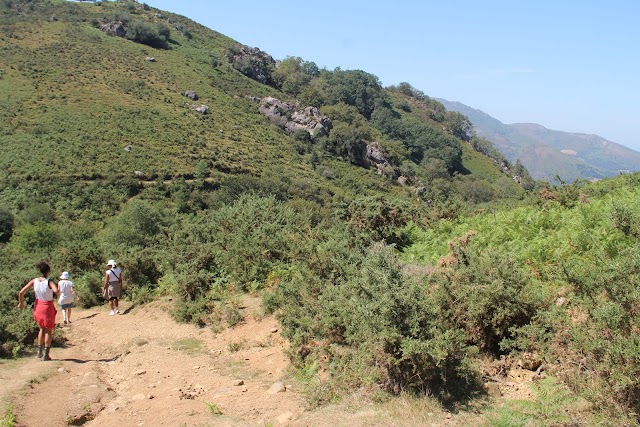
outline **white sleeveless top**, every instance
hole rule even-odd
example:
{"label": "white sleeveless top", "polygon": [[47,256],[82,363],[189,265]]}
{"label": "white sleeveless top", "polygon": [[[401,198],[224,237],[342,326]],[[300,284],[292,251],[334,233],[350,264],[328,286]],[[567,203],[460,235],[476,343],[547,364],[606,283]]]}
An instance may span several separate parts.
{"label": "white sleeveless top", "polygon": [[109,282],[116,282],[120,279],[122,272],[120,268],[113,268],[106,271],[109,276]]}
{"label": "white sleeveless top", "polygon": [[34,289],[36,300],[53,301],[53,290],[49,287],[48,283],[49,283],[48,279],[40,278],[34,278]]}

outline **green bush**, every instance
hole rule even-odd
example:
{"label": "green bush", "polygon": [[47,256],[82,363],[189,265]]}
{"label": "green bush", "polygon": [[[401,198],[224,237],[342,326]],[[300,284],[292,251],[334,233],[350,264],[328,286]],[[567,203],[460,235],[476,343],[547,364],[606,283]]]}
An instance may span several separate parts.
{"label": "green bush", "polygon": [[[31,347],[38,332],[38,328],[33,319],[33,312],[32,308],[34,299],[33,292],[30,292],[25,295],[25,309],[21,310],[16,307],[18,303],[18,292],[29,279],[25,279],[24,284],[19,278],[22,272],[14,271],[15,276],[7,277],[2,277],[0,288],[0,357],[13,357],[18,355],[25,349]],[[31,266],[29,273],[33,270]]]}
{"label": "green bush", "polygon": [[401,248],[409,244],[409,237],[403,229],[407,224],[418,217],[418,209],[412,206],[405,201],[382,196],[372,196],[370,197],[360,197],[355,199],[344,208],[340,210],[340,217],[352,225],[355,229],[363,231],[371,241],[383,241]]}
{"label": "green bush", "polygon": [[480,251],[468,242],[474,233],[470,233],[450,243],[450,253],[441,260],[442,266],[429,277],[433,285],[432,296],[433,303],[443,311],[444,318],[451,326],[465,331],[466,341],[491,354],[498,355],[513,336],[517,328],[528,324],[544,303],[542,295],[536,290],[539,286],[532,278],[529,271],[521,267],[507,254],[491,249]]}
{"label": "green bush", "polygon": [[466,345],[464,331],[454,328],[450,329],[426,291],[421,285],[405,281],[400,264],[389,247],[377,245],[364,254],[357,250],[358,242],[352,242],[356,247],[350,247],[348,234],[334,229],[331,233],[336,239],[316,244],[306,256],[305,266],[286,272],[273,290],[265,295],[265,306],[269,309],[281,307],[277,312],[283,328],[283,334],[291,341],[295,365],[304,366],[321,359],[321,355],[327,356],[335,390],[364,386],[377,386],[393,392],[399,390],[430,391],[441,396],[456,392],[461,383],[468,387],[476,382],[470,363],[475,350]]}
{"label": "green bush", "polygon": [[156,258],[161,255],[155,250],[148,248],[139,250],[131,251],[124,255],[122,263],[124,279],[130,289],[137,287],[150,286],[155,286],[162,275],[160,261]]}
{"label": "green bush", "polygon": [[80,300],[79,305],[86,308],[100,305],[105,301],[102,295],[102,291],[104,283],[104,277],[102,273],[97,271],[89,272],[73,280],[75,290]]}
{"label": "green bush", "polygon": [[0,243],[5,243],[9,241],[13,233],[15,218],[12,212],[7,209],[7,208],[0,206]]}
{"label": "green bush", "polygon": [[190,300],[177,300],[171,313],[177,321],[185,323],[193,323],[200,327],[204,327],[210,323],[210,318],[214,308],[214,303],[205,297],[200,297],[192,301]]}
{"label": "green bush", "polygon": [[233,205],[221,207],[202,218],[197,225],[185,231],[189,233],[180,238],[219,248],[215,254],[215,262],[243,288],[253,281],[261,281],[265,279],[272,268],[289,260],[291,251],[296,244],[296,237],[309,223],[309,216],[295,211],[273,197],[262,197],[254,195],[243,195]]}
{"label": "green bush", "polygon": [[16,228],[12,237],[10,245],[23,253],[33,253],[41,256],[45,256],[51,253],[58,244],[59,240],[59,229],[55,224],[38,221],[33,224],[25,224],[21,225]]}
{"label": "green bush", "polygon": [[165,210],[159,203],[137,199],[133,199],[124,205],[120,213],[110,219],[102,233],[101,237],[105,241],[107,248],[104,252],[115,253],[138,249],[155,245],[163,240],[163,228],[167,222],[167,218]]}
{"label": "green bush", "polygon": [[127,38],[135,42],[143,44],[152,47],[162,49],[169,49],[170,30],[165,24],[159,24],[155,26],[142,21],[137,20],[130,23],[127,28]]}

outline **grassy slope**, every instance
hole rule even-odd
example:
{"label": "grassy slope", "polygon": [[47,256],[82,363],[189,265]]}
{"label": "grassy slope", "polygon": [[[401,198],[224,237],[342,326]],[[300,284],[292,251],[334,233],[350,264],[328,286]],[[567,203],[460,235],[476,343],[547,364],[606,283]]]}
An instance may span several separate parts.
{"label": "grassy slope", "polygon": [[[58,175],[88,179],[113,175],[132,176],[139,170],[146,179],[193,175],[197,162],[204,160],[211,166],[210,172],[261,174],[268,169],[279,169],[286,176],[319,180],[304,158],[294,151],[291,139],[258,113],[255,105],[244,96],[283,95],[240,74],[224,60],[224,51],[236,42],[183,17],[153,9],[144,12],[140,4],[132,11],[114,3],[82,4],[55,1],[28,14],[3,16],[0,20],[0,50],[2,57],[0,68],[0,143],[4,149],[0,161],[0,179],[32,178],[40,174],[40,165],[45,164]],[[167,24],[171,29],[171,49],[160,50],[102,33],[92,23],[126,11],[134,19]],[[372,182],[366,187],[380,188],[380,178],[373,174],[349,168],[336,167],[343,176],[354,174]],[[497,172],[488,159],[466,150],[465,158],[482,169]],[[210,107],[210,114],[203,116],[191,109],[188,104],[204,104]],[[201,99],[193,103],[181,94],[188,89],[196,90]],[[222,65],[214,68],[211,64],[213,57],[223,58]],[[340,179],[326,185],[339,187],[346,180]],[[158,62],[145,61],[145,56],[155,56]],[[189,30],[189,38],[179,31],[178,27]],[[124,150],[126,145],[132,145],[131,153]]]}
{"label": "grassy slope", "polygon": [[[4,148],[0,166],[7,174],[23,176],[34,174],[39,164],[46,164],[63,174],[82,175],[119,173],[132,174],[135,169],[150,175],[156,173],[173,175],[194,173],[195,163],[202,159],[210,160],[215,168],[227,171],[259,173],[272,162],[286,163],[300,173],[299,160],[290,147],[290,139],[262,118],[251,103],[239,96],[245,94],[264,96],[269,89],[241,76],[226,64],[215,69],[211,65],[211,55],[219,54],[234,41],[189,22],[191,41],[174,30],[172,50],[158,50],[123,39],[106,35],[90,25],[92,17],[108,16],[115,5],[88,5],[64,4],[50,7],[43,15],[72,8],[83,17],[77,22],[48,21],[42,18],[22,17],[12,25],[4,18],[0,38],[3,60],[0,99],[3,127],[0,142]],[[211,114],[203,116],[189,108],[189,103],[209,105]],[[189,89],[197,90],[201,100],[193,102],[180,94]],[[155,12],[140,11],[140,16],[155,22]],[[147,55],[156,56],[157,62],[145,61]],[[134,148],[129,154],[124,149],[128,144]]]}

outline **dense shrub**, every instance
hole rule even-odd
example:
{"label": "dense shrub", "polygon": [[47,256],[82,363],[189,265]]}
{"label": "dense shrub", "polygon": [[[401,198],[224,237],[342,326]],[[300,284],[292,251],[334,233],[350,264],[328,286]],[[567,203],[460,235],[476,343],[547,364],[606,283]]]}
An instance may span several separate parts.
{"label": "dense shrub", "polygon": [[402,228],[410,222],[418,218],[418,209],[403,201],[380,196],[359,197],[340,210],[340,217],[352,225],[355,229],[363,231],[371,241],[383,241],[401,248],[409,243],[408,236]]}
{"label": "dense shrub", "polygon": [[32,253],[37,254],[42,257],[51,253],[58,244],[59,240],[59,229],[55,224],[38,221],[33,224],[25,224],[20,226],[15,229],[11,242],[12,247],[24,253]]}
{"label": "dense shrub", "polygon": [[297,236],[309,223],[308,217],[295,211],[273,197],[264,197],[249,194],[241,196],[234,204],[222,207],[199,219],[197,224],[179,234],[181,242],[188,241],[204,247],[211,245],[216,248],[215,262],[243,288],[252,282],[264,280],[272,268],[290,259],[292,247],[296,245]]}
{"label": "dense shrub", "polygon": [[13,231],[15,220],[13,213],[6,208],[0,206],[0,243],[5,243],[9,241],[13,233]]}
{"label": "dense shrub", "polygon": [[167,219],[165,210],[160,204],[137,199],[133,199],[124,205],[121,212],[110,220],[103,231],[101,236],[107,246],[107,252],[115,253],[129,249],[129,250],[151,246],[160,242],[162,238],[163,227],[167,224]]}
{"label": "dense shrub", "polygon": [[96,271],[88,272],[80,276],[73,278],[74,288],[79,298],[79,305],[83,307],[91,307],[102,304],[104,301],[102,294],[104,279],[103,273]]}
{"label": "dense shrub", "polygon": [[162,24],[154,25],[141,21],[137,20],[130,23],[127,28],[127,38],[138,43],[144,44],[151,47],[162,49],[168,49],[169,47],[170,31],[168,27]]}
{"label": "dense shrub", "polygon": [[122,263],[123,270],[126,275],[125,280],[129,289],[133,289],[156,284],[162,275],[161,267],[161,263],[158,258],[159,254],[155,251],[148,248],[132,251],[125,254]]}
{"label": "dense shrub", "polygon": [[[349,247],[341,244],[333,246],[336,250],[328,260],[320,249],[309,255],[308,266],[301,270],[289,272],[265,302],[273,306],[280,299],[284,305],[279,315],[286,335],[297,349],[297,364],[312,363],[321,354],[329,357],[329,371],[343,372],[334,379],[352,387],[376,385],[391,391],[408,390],[440,392],[453,391],[458,381],[473,382],[473,375],[469,365],[474,350],[464,343],[465,336],[462,330],[448,329],[440,314],[438,306],[433,303],[422,286],[409,284],[404,280],[401,267],[390,248],[378,245],[359,257],[356,251],[343,258],[339,256]],[[323,277],[314,275],[311,271],[323,271]]]}
{"label": "dense shrub", "polygon": [[23,285],[14,281],[8,286],[0,287],[0,357],[8,357],[17,356],[22,350],[27,348],[32,344],[37,336],[38,329],[33,319],[30,307],[33,302],[33,293],[25,295],[26,307],[24,310],[16,309],[18,292]]}
{"label": "dense shrub", "polygon": [[[575,319],[566,319],[561,323],[554,323],[554,330],[567,341],[569,352],[555,346],[551,347],[561,362],[560,368],[568,381],[586,392],[596,392],[594,398],[608,405],[640,414],[640,361],[637,356],[640,351],[637,332],[640,328],[640,290],[638,286],[640,278],[640,244],[636,243],[613,257],[596,251],[583,259],[574,258],[563,269],[566,280],[573,285],[576,294],[570,309]],[[578,362],[578,356],[583,370],[575,372],[572,368]],[[598,384],[598,388],[592,388],[594,383]]]}
{"label": "dense shrub", "polygon": [[328,84],[330,101],[332,104],[343,103],[356,107],[365,118],[369,119],[377,106],[382,104],[386,99],[380,83],[377,77],[373,75],[360,70],[343,70],[337,67],[333,72],[324,74],[324,76]]}
{"label": "dense shrub", "polygon": [[522,268],[507,254],[491,249],[480,251],[470,242],[474,233],[470,233],[449,243],[450,253],[441,259],[439,268],[429,277],[434,286],[432,292],[433,302],[445,313],[444,318],[454,328],[459,328],[465,331],[467,342],[495,355],[500,353],[506,341],[510,340],[517,328],[528,324],[544,303],[536,288],[536,284],[527,270]]}

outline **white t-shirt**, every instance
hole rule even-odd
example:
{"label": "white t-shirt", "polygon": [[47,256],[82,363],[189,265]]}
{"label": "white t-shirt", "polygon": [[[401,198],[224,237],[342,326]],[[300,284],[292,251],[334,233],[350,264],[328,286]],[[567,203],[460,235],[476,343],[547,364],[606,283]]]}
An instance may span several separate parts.
{"label": "white t-shirt", "polygon": [[109,276],[109,282],[114,282],[119,280],[121,276],[122,272],[120,268],[115,267],[106,271]]}
{"label": "white t-shirt", "polygon": [[59,292],[60,290],[59,304],[69,304],[74,302],[74,296],[72,292],[73,283],[69,280],[60,280],[58,284]]}

